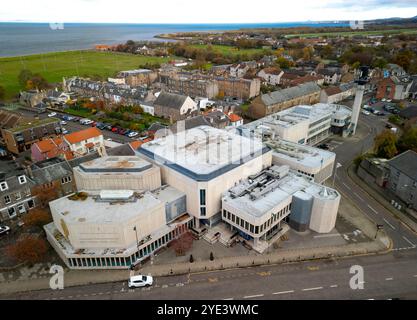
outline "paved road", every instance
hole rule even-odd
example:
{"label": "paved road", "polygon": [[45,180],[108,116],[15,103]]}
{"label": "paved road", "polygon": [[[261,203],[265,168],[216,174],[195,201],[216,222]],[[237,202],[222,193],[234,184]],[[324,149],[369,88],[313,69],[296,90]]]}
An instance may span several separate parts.
{"label": "paved road", "polygon": [[417,235],[406,227],[383,206],[358,187],[348,176],[346,170],[348,166],[352,163],[352,159],[364,152],[372,148],[375,135],[385,129],[386,117],[380,117],[372,115],[367,116],[361,115],[361,125],[367,132],[366,137],[359,141],[346,141],[336,146],[332,151],[336,153],[336,161],[343,165],[336,171],[335,185],[337,189],[354,201],[361,211],[377,224],[382,224],[386,232],[393,241],[393,248],[396,250],[406,250],[416,248],[417,242]]}
{"label": "paved road", "polygon": [[[156,278],[154,286],[150,288],[129,290],[126,283],[112,283],[69,288],[59,291],[46,290],[0,297],[4,299],[46,299],[50,300],[73,299],[150,299],[154,300],[165,299],[198,299],[207,300],[216,299],[239,300],[274,299],[372,299],[407,298],[417,292],[417,250],[412,250],[395,252],[385,255],[377,255],[357,257],[346,259],[320,261],[268,266],[167,277]],[[363,289],[352,290],[349,284],[352,276],[349,269],[354,265],[359,265],[363,267],[364,277],[355,282],[363,285]],[[125,271],[128,279],[129,272]]]}

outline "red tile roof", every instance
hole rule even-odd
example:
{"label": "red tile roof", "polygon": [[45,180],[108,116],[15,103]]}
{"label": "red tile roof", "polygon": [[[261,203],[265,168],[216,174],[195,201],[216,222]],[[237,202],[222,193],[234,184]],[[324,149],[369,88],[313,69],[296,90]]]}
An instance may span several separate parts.
{"label": "red tile roof", "polygon": [[97,128],[95,127],[91,127],[91,128],[68,134],[64,136],[65,140],[69,142],[67,143],[73,144],[81,142],[91,138],[100,136],[102,135],[101,131]]}

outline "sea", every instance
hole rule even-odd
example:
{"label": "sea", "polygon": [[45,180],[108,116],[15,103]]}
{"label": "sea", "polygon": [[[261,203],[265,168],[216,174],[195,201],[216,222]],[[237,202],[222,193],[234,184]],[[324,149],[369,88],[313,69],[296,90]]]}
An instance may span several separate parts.
{"label": "sea", "polygon": [[98,44],[103,44],[112,45],[126,42],[127,40],[142,41],[171,41],[169,40],[155,38],[155,35],[179,32],[188,32],[199,31],[201,32],[235,30],[245,28],[282,28],[306,26],[316,27],[345,26],[348,24],[336,21],[334,22],[307,22],[275,23],[241,24],[115,24],[69,23],[38,23],[0,22],[0,57],[27,55],[41,53],[85,49],[89,49]]}

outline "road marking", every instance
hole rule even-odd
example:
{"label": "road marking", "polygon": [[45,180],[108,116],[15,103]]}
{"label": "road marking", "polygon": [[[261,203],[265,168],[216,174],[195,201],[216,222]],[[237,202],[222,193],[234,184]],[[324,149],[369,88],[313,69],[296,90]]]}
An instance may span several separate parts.
{"label": "road marking", "polygon": [[318,266],[310,266],[306,268],[309,268],[307,269],[311,271],[315,271],[319,270],[319,267]]}
{"label": "road marking", "polygon": [[242,298],[246,299],[260,297],[264,296],[264,294],[258,294],[256,295],[245,296]]}
{"label": "road marking", "polygon": [[369,205],[368,204],[368,208],[372,210],[375,214],[379,214],[378,213],[374,208]]}
{"label": "road marking", "polygon": [[260,276],[270,276],[271,274],[271,272],[269,271],[267,272],[262,272],[256,273]]}
{"label": "road marking", "polygon": [[323,287],[315,287],[313,288],[307,288],[301,290],[303,291],[310,291],[323,289]]}
{"label": "road marking", "polygon": [[391,277],[389,278],[384,279],[387,281],[392,281],[394,279]]}
{"label": "road marking", "polygon": [[355,192],[354,193],[361,201],[365,201]]}
{"label": "road marking", "polygon": [[403,235],[403,239],[407,241],[408,243],[414,247],[415,247],[415,243],[414,245],[409,239],[404,236]]}
{"label": "road marking", "polygon": [[336,284],[334,285],[330,285],[330,288],[337,288],[339,286]]}
{"label": "road marking", "polygon": [[292,293],[295,291],[293,290],[287,290],[289,291],[284,291],[272,293],[273,295],[277,295],[284,294]]}
{"label": "road marking", "polygon": [[349,190],[351,190],[351,189],[347,184],[343,182],[342,184]]}
{"label": "road marking", "polygon": [[391,224],[384,218],[383,219],[394,231],[395,229],[395,227]]}
{"label": "road marking", "polygon": [[184,286],[184,284],[182,283],[177,283],[176,286],[179,287],[180,286]]}

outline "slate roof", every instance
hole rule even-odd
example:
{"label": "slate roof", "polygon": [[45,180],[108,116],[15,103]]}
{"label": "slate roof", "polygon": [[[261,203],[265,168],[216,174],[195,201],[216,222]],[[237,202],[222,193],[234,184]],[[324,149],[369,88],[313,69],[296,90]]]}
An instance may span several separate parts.
{"label": "slate roof", "polygon": [[[203,116],[201,115],[199,115],[197,116],[183,120],[185,125],[185,130],[187,130],[200,126],[212,126],[210,122]],[[181,127],[182,124],[181,121],[179,121],[175,124],[174,124],[168,128],[175,134],[176,132],[177,134],[177,124]]]}
{"label": "slate roof", "polygon": [[308,82],[297,86],[284,89],[261,95],[262,100],[266,106],[272,105],[286,101],[291,100],[295,98],[303,96],[317,92],[320,92],[320,87],[316,83],[312,82]]}
{"label": "slate roof", "polygon": [[411,150],[408,150],[388,161],[388,163],[390,166],[395,168],[414,180],[417,181],[417,153]]}
{"label": "slate roof", "polygon": [[154,102],[155,107],[156,105],[168,108],[178,109],[179,110],[183,105],[187,98],[187,96],[176,94],[164,92],[161,92],[155,101]]}
{"label": "slate roof", "polygon": [[48,159],[37,163],[31,166],[33,179],[35,183],[39,185],[49,183],[52,181],[59,180],[64,177],[72,175],[72,169],[68,162],[59,158]]}

